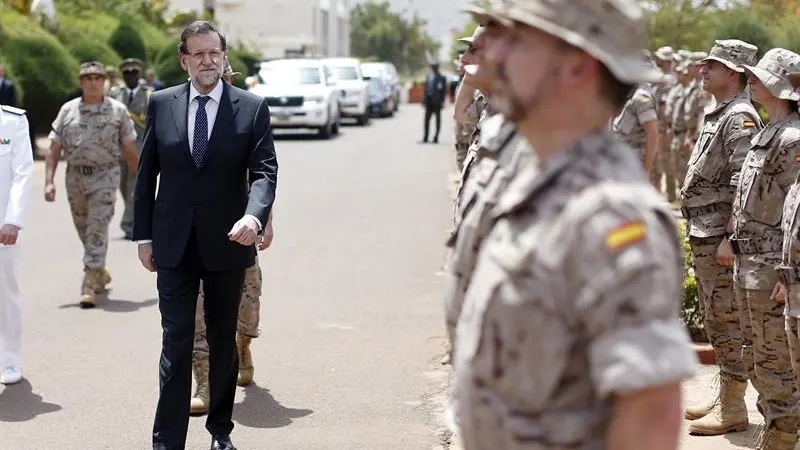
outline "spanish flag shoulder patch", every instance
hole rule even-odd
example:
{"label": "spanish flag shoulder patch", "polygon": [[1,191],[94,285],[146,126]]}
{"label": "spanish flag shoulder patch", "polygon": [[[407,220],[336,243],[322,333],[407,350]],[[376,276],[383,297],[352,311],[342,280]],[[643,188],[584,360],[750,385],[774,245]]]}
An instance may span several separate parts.
{"label": "spanish flag shoulder patch", "polygon": [[756,125],[754,121],[744,121],[743,124],[744,127],[749,128],[755,127]]}
{"label": "spanish flag shoulder patch", "polygon": [[795,160],[796,162],[800,162],[800,154],[795,156]]}
{"label": "spanish flag shoulder patch", "polygon": [[647,234],[647,229],[645,223],[639,220],[628,222],[609,231],[605,237],[605,243],[607,248],[611,251],[618,251],[636,243],[643,241]]}

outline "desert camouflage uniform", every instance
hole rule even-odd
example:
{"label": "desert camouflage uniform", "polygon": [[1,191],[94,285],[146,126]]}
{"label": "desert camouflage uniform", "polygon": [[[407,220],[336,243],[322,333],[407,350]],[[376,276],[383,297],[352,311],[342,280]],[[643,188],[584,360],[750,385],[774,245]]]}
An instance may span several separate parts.
{"label": "desert camouflage uniform", "polygon": [[[257,256],[255,264],[246,269],[242,295],[238,313],[237,334],[256,339],[260,334],[259,324],[260,320],[260,299],[262,288],[262,273]],[[208,359],[208,353],[209,349],[207,341],[203,307],[204,301],[203,285],[201,281],[199,294],[197,302],[193,359]]]}
{"label": "desert camouflage uniform", "polygon": [[791,361],[795,374],[795,379],[800,383],[800,180],[795,180],[788,193],[785,202],[782,217],[783,244],[782,249],[782,262],[778,269],[780,279],[787,288],[788,296],[785,307],[785,328],[787,335]]}
{"label": "desert camouflage uniform", "polygon": [[645,84],[638,87],[624,105],[622,109],[612,123],[612,130],[620,140],[630,146],[636,153],[643,165],[645,163],[646,153],[646,135],[642,124],[653,121],[658,121],[657,109],[657,104],[651,85]]}
{"label": "desert camouflage uniform", "polygon": [[670,150],[670,138],[671,132],[668,105],[669,96],[677,82],[677,78],[675,74],[669,74],[667,80],[655,88],[654,95],[657,101],[657,110],[659,114],[660,122],[659,120],[661,136],[658,154],[655,161],[653,169],[650,174],[651,182],[661,191],[661,184],[662,176],[666,176],[667,196],[675,194],[669,194],[670,187],[674,188],[674,184],[667,173]]}
{"label": "desert camouflage uniform", "polygon": [[686,120],[685,105],[691,90],[691,82],[684,84],[678,84],[679,90],[675,93],[671,107],[671,112],[672,140],[670,144],[670,162],[673,168],[673,173],[678,186],[684,179],[688,165],[688,160],[690,155],[688,151],[682,151],[686,138],[688,130],[688,125]]}
{"label": "desert camouflage uniform", "polygon": [[609,131],[590,134],[538,166],[524,169],[504,194],[496,211],[497,220],[480,253],[458,325],[454,357],[454,400],[466,450],[604,449],[611,410],[616,395],[676,382],[695,373],[698,365],[685,328],[677,319],[682,269],[679,241],[671,212],[651,186],[630,148],[617,142]]}
{"label": "desert camouflage uniform", "polygon": [[740,181],[733,203],[734,225],[731,243],[736,254],[734,275],[736,294],[745,328],[752,330],[752,346],[747,345],[743,356],[749,372],[750,380],[759,393],[759,408],[768,424],[775,422],[777,428],[785,432],[796,432],[800,423],[798,408],[800,397],[791,363],[785,328],[784,305],[771,299],[772,290],[779,280],[775,267],[780,264],[783,236],[780,227],[785,196],[800,172],[800,119],[794,114],[785,119],[770,123],[756,136],[743,164]]}
{"label": "desert camouflage uniform", "polygon": [[464,163],[474,134],[477,128],[477,124],[486,105],[485,100],[485,96],[478,91],[476,91],[473,101],[467,109],[467,114],[472,123],[464,123],[456,122],[455,137],[455,141],[457,164],[459,172],[463,171]]}
{"label": "desert camouflage uniform", "polygon": [[686,138],[688,139],[689,151],[678,151],[676,155],[676,163],[678,175],[678,180],[682,183],[686,176],[691,150],[694,146],[698,138],[703,119],[705,106],[708,104],[708,100],[702,88],[702,84],[699,80],[695,79],[689,83],[688,88],[683,105],[683,120],[686,126]]}
{"label": "desert camouflage uniform", "polygon": [[532,165],[535,159],[532,151],[526,141],[516,133],[516,126],[499,114],[484,122],[479,145],[482,156],[474,166],[472,174],[465,182],[460,201],[461,208],[458,212],[458,222],[448,241],[447,246],[450,252],[445,271],[445,307],[446,325],[451,346],[454,340],[454,332],[462,308],[463,300],[473,272],[478,251],[491,227],[493,210],[502,194],[519,171],[524,167]]}
{"label": "desert camouflage uniform", "polygon": [[472,140],[468,150],[466,156],[461,173],[459,184],[454,205],[454,230],[460,220],[461,199],[464,186],[471,173],[472,168],[479,160],[483,156],[484,152],[479,152],[481,140],[482,128],[485,121],[492,117],[495,113],[489,104],[489,98],[484,95],[479,95],[470,107],[467,112],[470,117],[478,116],[479,118],[476,124],[476,129],[472,136]]}
{"label": "desert camouflage uniform", "polygon": [[99,270],[105,267],[108,244],[108,228],[113,215],[120,175],[121,146],[135,141],[137,137],[125,105],[107,96],[99,105],[85,105],[80,97],[69,101],[62,106],[53,124],[49,138],[63,149],[63,156],[67,164],[65,179],[67,194],[75,227],[84,246],[84,264],[86,268]]}
{"label": "desert camouflage uniform", "polygon": [[[137,152],[141,154],[141,147],[143,140],[148,106],[150,97],[153,92],[153,88],[145,85],[139,85],[130,104],[128,104],[129,89],[127,86],[123,87],[115,87],[110,90],[108,95],[127,106],[129,116],[133,120],[135,130],[137,134]],[[126,161],[123,156],[119,161],[121,173],[119,188],[124,202],[124,209],[120,225],[124,233],[129,236],[132,233],[133,225],[133,194],[136,178],[135,172],[127,167]]]}

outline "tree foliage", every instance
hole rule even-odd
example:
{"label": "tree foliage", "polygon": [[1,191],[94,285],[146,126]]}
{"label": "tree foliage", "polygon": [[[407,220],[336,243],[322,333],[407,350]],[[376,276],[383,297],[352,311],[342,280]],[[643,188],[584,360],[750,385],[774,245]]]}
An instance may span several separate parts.
{"label": "tree foliage", "polygon": [[137,58],[143,61],[147,60],[147,54],[145,45],[143,40],[136,28],[126,22],[121,22],[109,39],[108,43],[118,54],[124,58]]}
{"label": "tree foliage", "polygon": [[350,29],[351,54],[356,57],[364,58],[375,57],[380,60],[393,62],[399,71],[407,74],[415,72],[425,67],[429,63],[428,59],[438,51],[438,44],[425,31],[426,22],[415,14],[409,19],[398,13],[391,11],[389,3],[385,1],[379,2],[372,0],[366,3],[356,5],[351,12]]}

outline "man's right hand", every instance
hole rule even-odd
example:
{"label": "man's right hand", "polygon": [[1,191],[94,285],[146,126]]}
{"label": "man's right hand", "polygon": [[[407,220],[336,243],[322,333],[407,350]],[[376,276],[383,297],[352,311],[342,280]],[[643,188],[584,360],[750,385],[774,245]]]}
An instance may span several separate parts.
{"label": "man's right hand", "polygon": [[53,183],[46,183],[45,186],[45,200],[48,202],[53,202],[55,201],[56,191],[55,187]]}
{"label": "man's right hand", "polygon": [[155,265],[153,254],[153,249],[151,243],[143,243],[138,245],[138,255],[141,263],[148,271],[152,272],[156,272]]}

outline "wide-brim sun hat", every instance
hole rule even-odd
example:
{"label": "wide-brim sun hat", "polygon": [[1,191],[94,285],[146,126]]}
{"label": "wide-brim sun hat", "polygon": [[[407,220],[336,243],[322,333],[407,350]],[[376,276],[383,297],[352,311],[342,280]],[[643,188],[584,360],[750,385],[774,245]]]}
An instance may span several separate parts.
{"label": "wide-brim sun hat", "polygon": [[720,63],[732,70],[740,73],[744,73],[743,65],[752,65],[756,63],[756,57],[758,49],[756,46],[740,40],[732,39],[716,40],[714,45],[708,55],[700,62],[715,61]]}
{"label": "wide-brim sun hat", "polygon": [[800,94],[796,93],[790,79],[790,74],[800,72],[800,55],[782,48],[775,48],[766,52],[757,65],[743,65],[744,70],[750,73],[757,78],[772,95],[779,99],[795,101],[800,101]]}
{"label": "wide-brim sun hat", "polygon": [[618,81],[628,84],[638,84],[643,82],[658,83],[664,80],[664,73],[645,58],[641,52],[646,46],[646,32],[643,11],[634,0],[575,0],[554,2],[545,0],[504,0],[494,3],[489,10],[475,6],[464,8],[480,23],[485,24],[494,21],[506,26],[510,26],[516,23],[533,27],[563,40],[568,43],[585,51],[605,65]]}

